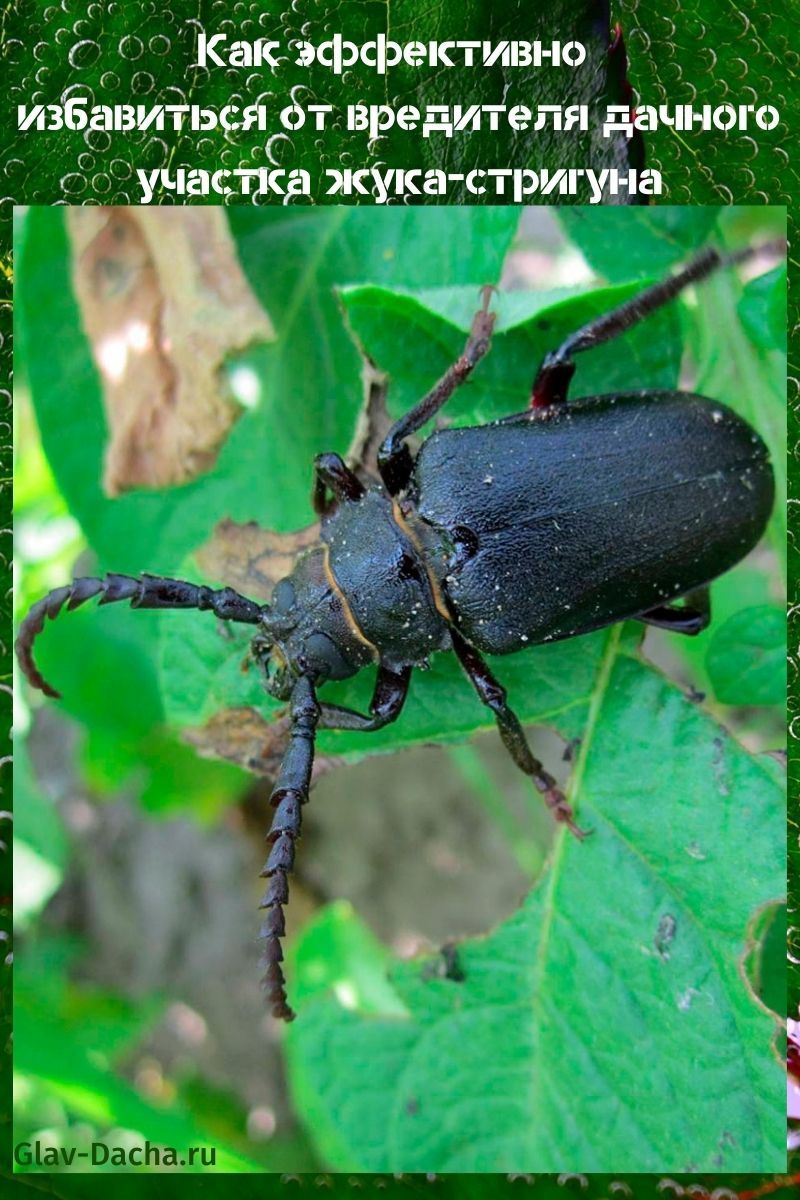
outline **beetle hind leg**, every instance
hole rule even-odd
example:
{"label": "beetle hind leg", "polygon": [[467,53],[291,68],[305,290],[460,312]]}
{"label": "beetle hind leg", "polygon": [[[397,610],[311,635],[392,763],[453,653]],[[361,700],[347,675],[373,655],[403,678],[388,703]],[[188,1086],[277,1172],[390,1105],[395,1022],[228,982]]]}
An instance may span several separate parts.
{"label": "beetle hind leg", "polygon": [[476,650],[451,628],[451,635],[455,652],[462,666],[483,703],[493,711],[502,740],[517,766],[530,777],[556,820],[566,825],[572,834],[580,840],[591,834],[591,830],[584,830],[575,823],[573,811],[556,781],[532,754],[523,729],[516,715],[507,703],[505,690],[492,674]]}
{"label": "beetle hind leg", "polygon": [[644,289],[613,309],[593,319],[565,339],[557,350],[546,355],[534,381],[530,399],[530,408],[536,415],[545,415],[547,410],[567,403],[568,385],[575,370],[573,356],[619,337],[675,298],[689,286],[703,281],[720,268],[730,267],[746,261],[762,250],[777,251],[785,248],[785,242],[770,242],[763,246],[747,247],[726,256],[711,245],[702,250],[675,273]]}

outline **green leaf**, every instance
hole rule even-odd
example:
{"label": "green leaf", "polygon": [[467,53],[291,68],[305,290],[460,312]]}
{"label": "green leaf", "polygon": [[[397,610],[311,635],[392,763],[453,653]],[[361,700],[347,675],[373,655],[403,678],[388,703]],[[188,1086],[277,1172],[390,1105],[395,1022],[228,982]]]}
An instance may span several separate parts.
{"label": "green leaf", "polygon": [[[334,1169],[410,1171],[549,1171],[567,1162],[576,1171],[780,1169],[784,1156],[783,1071],[769,1047],[778,1026],[755,1001],[741,970],[752,912],[777,896],[782,872],[782,791],[779,768],[769,760],[755,760],[673,687],[620,647],[619,631],[608,634],[572,786],[583,822],[594,827],[594,837],[584,845],[560,834],[549,870],[520,910],[487,938],[457,946],[458,979],[432,959],[395,966],[391,981],[409,1016],[366,1014],[351,990],[348,1008],[323,997],[307,1001],[289,1034],[289,1061],[295,1099]],[[296,966],[302,978],[309,961],[301,939]],[[366,1136],[379,1120],[386,1123],[383,1138]],[[348,977],[345,957],[329,970]]]}
{"label": "green leaf", "polygon": [[327,993],[340,991],[346,1003],[364,1013],[405,1016],[407,1012],[386,976],[391,959],[389,953],[355,916],[351,906],[342,901],[325,906],[306,927],[300,951],[302,966],[298,972],[297,1003]]}
{"label": "green leaf", "polygon": [[690,256],[705,244],[717,224],[719,211],[713,208],[660,206],[657,210],[643,207],[627,211],[600,211],[586,207],[559,210],[557,215],[570,240],[576,244],[592,267],[610,281],[617,282],[655,273],[665,274],[674,263]]}
{"label": "green leaf", "polygon": [[[459,355],[477,305],[475,289],[429,289],[419,293],[398,294],[396,290],[371,286],[346,289],[343,295],[350,326],[372,361],[390,376],[388,403],[391,414],[399,415],[416,403]],[[448,425],[493,420],[526,407],[534,374],[544,355],[578,327],[641,290],[641,285],[628,283],[620,286],[568,291],[500,294],[492,304],[498,315],[491,353],[448,405],[444,415]],[[677,384],[682,348],[678,318],[674,308],[664,308],[627,336],[624,357],[613,342],[600,346],[582,358],[570,394],[576,397],[620,390],[668,388]]]}
{"label": "green leaf", "polygon": [[758,917],[754,931],[756,942],[749,966],[749,976],[753,986],[762,1002],[778,1016],[792,1015],[787,1006],[786,986],[787,982],[787,911],[785,905],[773,905],[762,910]]}
{"label": "green leaf", "polygon": [[751,341],[764,352],[777,351],[783,356],[786,350],[787,308],[787,284],[785,268],[776,268],[751,280],[745,288],[738,305],[738,314]]}
{"label": "green leaf", "polygon": [[786,624],[785,612],[774,605],[742,609],[714,631],[707,653],[706,665],[717,699],[726,704],[749,705],[782,704],[785,700]]}

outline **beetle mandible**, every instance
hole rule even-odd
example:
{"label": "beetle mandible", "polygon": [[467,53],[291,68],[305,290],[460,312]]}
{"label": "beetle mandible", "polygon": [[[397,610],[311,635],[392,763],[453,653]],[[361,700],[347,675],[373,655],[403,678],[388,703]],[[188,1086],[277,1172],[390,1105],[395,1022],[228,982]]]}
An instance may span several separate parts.
{"label": "beetle mandible", "polygon": [[[426,438],[414,458],[406,441],[435,415],[488,351],[494,320],[486,287],[462,354],[426,396],[391,427],[378,452],[379,483],[366,487],[337,453],[315,458],[313,504],[321,519],[321,543],[300,555],[291,574],[276,584],[270,604],[257,603],[228,587],[218,589],[151,575],[77,579],[34,604],[22,623],[15,649],[28,680],[49,696],[58,696],[33,663],[32,644],[49,619],[98,595],[102,604],[128,599],[136,609],[204,609],[220,619],[254,625],[253,655],[264,668],[268,693],[289,703],[289,741],[271,795],[270,853],[265,867],[263,985],[274,1016],[292,1020],[281,963],[288,884],[311,778],[316,730],[323,728],[375,731],[398,718],[415,668],[436,651],[453,650],[481,700],[493,712],[503,742],[519,769],[530,777],[554,815],[579,839],[585,836],[556,781],[535,758],[503,688],[483,660],[483,654],[510,654],[530,645],[579,635],[630,618],[686,635],[698,634],[710,622],[708,583],[740,560],[760,538],[772,509],[774,486],[766,448],[757,433],[730,409],[699,395],[670,391],[601,395],[567,402],[575,355],[617,337],[713,271],[748,258],[752,248],[726,257],[708,247],[679,271],[582,327],[545,358],[535,378],[527,409],[487,425],[439,430]],[[318,701],[316,690],[327,681],[348,678],[372,662],[378,668],[369,714]]]}

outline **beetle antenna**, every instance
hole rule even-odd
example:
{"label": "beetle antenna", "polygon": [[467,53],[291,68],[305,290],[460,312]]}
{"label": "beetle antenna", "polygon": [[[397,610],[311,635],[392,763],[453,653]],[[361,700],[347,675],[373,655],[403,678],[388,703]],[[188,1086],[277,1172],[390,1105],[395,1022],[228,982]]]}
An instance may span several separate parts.
{"label": "beetle antenna", "polygon": [[274,1017],[289,1021],[296,1015],[288,1005],[284,973],[281,965],[283,958],[281,940],[285,933],[284,905],[288,902],[288,876],[294,863],[295,845],[300,835],[302,806],[308,798],[314,755],[314,744],[320,711],[312,681],[308,676],[300,676],[294,686],[290,701],[290,737],[269,802],[275,810],[267,841],[272,844],[267,862],[261,873],[269,882],[260,907],[268,911],[260,932],[264,945],[262,965],[266,968],[262,983]]}
{"label": "beetle antenna", "polygon": [[268,605],[260,605],[242,596],[231,588],[216,590],[182,581],[143,574],[141,578],[109,573],[104,578],[84,577],[73,580],[71,584],[53,590],[32,606],[21,624],[15,646],[19,663],[29,682],[48,696],[57,699],[61,696],[42,676],[34,661],[32,652],[35,639],[43,630],[46,618],[55,619],[66,604],[69,612],[96,596],[100,596],[99,605],[128,600],[133,608],[154,609],[194,609],[211,611],[220,619],[256,625],[269,610]]}

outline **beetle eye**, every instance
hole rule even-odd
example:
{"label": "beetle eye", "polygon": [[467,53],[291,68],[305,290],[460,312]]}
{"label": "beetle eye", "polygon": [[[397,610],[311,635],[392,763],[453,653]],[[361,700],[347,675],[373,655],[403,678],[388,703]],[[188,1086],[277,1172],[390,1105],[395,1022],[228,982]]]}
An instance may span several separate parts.
{"label": "beetle eye", "polygon": [[294,607],[296,600],[295,588],[289,579],[286,578],[279,581],[273,590],[272,599],[272,608],[281,614],[286,614]]}

